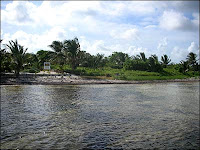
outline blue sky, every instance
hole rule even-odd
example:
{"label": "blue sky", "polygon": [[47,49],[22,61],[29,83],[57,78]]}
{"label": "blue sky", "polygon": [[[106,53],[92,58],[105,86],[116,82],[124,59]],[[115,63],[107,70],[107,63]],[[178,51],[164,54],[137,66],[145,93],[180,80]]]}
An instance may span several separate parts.
{"label": "blue sky", "polygon": [[3,43],[7,43],[8,41],[17,39],[21,45],[23,45],[28,48],[28,52],[36,53],[40,49],[51,50],[48,46],[55,40],[71,39],[75,37],[78,37],[81,47],[81,49],[93,54],[101,53],[107,56],[111,54],[115,51],[120,51],[131,55],[135,55],[144,51],[148,58],[152,54],[158,55],[159,57],[165,54],[169,55],[173,62],[179,62],[185,59],[189,52],[199,53],[199,1],[60,1],[1,1],[1,39],[3,39]]}

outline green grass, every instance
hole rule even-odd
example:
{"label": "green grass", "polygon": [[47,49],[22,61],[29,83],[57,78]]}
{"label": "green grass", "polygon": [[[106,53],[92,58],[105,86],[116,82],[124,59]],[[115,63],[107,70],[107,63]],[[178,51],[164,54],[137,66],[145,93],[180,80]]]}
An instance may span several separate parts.
{"label": "green grass", "polygon": [[[83,78],[92,79],[109,79],[128,80],[160,80],[179,79],[183,79],[193,77],[199,77],[199,72],[196,72],[190,71],[184,74],[179,72],[177,68],[174,66],[168,66],[168,67],[163,69],[163,71],[159,73],[157,72],[140,71],[130,70],[118,69],[114,69],[109,67],[99,68],[96,69],[92,68],[78,67],[73,73],[72,71],[70,67],[70,66],[65,65],[64,67],[64,71],[67,72],[82,76]],[[52,66],[56,69],[58,69],[58,66]]]}

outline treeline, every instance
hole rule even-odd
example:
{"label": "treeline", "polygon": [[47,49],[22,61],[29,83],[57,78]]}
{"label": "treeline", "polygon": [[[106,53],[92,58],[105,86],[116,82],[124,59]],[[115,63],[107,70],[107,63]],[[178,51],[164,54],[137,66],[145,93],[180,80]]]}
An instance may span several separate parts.
{"label": "treeline", "polygon": [[[107,67],[116,68],[114,69],[136,70],[154,72],[162,72],[164,67],[165,69],[169,65],[174,65],[171,60],[167,55],[163,55],[160,62],[157,55],[151,55],[148,59],[142,51],[139,55],[133,56],[129,56],[128,54],[121,52],[113,52],[111,56],[106,57],[102,54],[92,55],[85,51],[81,51],[79,42],[77,37],[73,39],[71,40],[57,41],[53,41],[49,46],[53,51],[40,50],[35,54],[31,53],[27,53],[27,48],[25,48],[19,44],[18,44],[17,40],[13,41],[9,41],[9,43],[5,45],[5,49],[0,50],[1,57],[0,61],[1,65],[1,73],[12,72],[14,71],[17,76],[20,71],[25,71],[29,72],[34,73],[38,72],[43,69],[44,62],[50,62],[52,66],[58,66],[57,71],[63,73],[64,71],[67,72],[64,68],[65,65],[69,65],[71,68],[71,72],[75,71],[77,67],[100,68]],[[191,52],[190,52],[187,57],[185,61],[182,60],[178,65],[178,70],[183,73],[185,73],[190,70],[194,71],[198,71],[200,67],[197,59],[197,55]]]}

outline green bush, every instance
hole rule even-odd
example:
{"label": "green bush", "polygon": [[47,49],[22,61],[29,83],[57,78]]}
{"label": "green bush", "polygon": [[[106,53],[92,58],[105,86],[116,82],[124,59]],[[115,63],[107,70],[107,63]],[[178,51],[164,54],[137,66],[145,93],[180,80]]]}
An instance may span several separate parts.
{"label": "green bush", "polygon": [[148,63],[141,60],[132,60],[128,59],[130,60],[126,60],[124,64],[124,69],[127,70],[138,70],[143,71],[148,70]]}
{"label": "green bush", "polygon": [[86,71],[83,69],[74,69],[76,70],[69,69],[65,69],[64,72],[77,75],[85,75]]}
{"label": "green bush", "polygon": [[36,68],[31,68],[23,70],[23,72],[33,73],[37,73],[41,71],[40,70]]}

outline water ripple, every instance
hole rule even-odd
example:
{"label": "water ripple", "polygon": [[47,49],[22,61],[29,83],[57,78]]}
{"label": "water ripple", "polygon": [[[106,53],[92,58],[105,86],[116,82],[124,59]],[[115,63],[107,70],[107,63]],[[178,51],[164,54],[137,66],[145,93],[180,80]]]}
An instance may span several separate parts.
{"label": "water ripple", "polygon": [[130,149],[142,148],[140,149],[199,149],[199,87],[198,83],[166,83],[164,84],[125,85],[63,85],[59,86],[41,85],[1,86],[1,149],[55,149],[57,148],[62,149]]}

